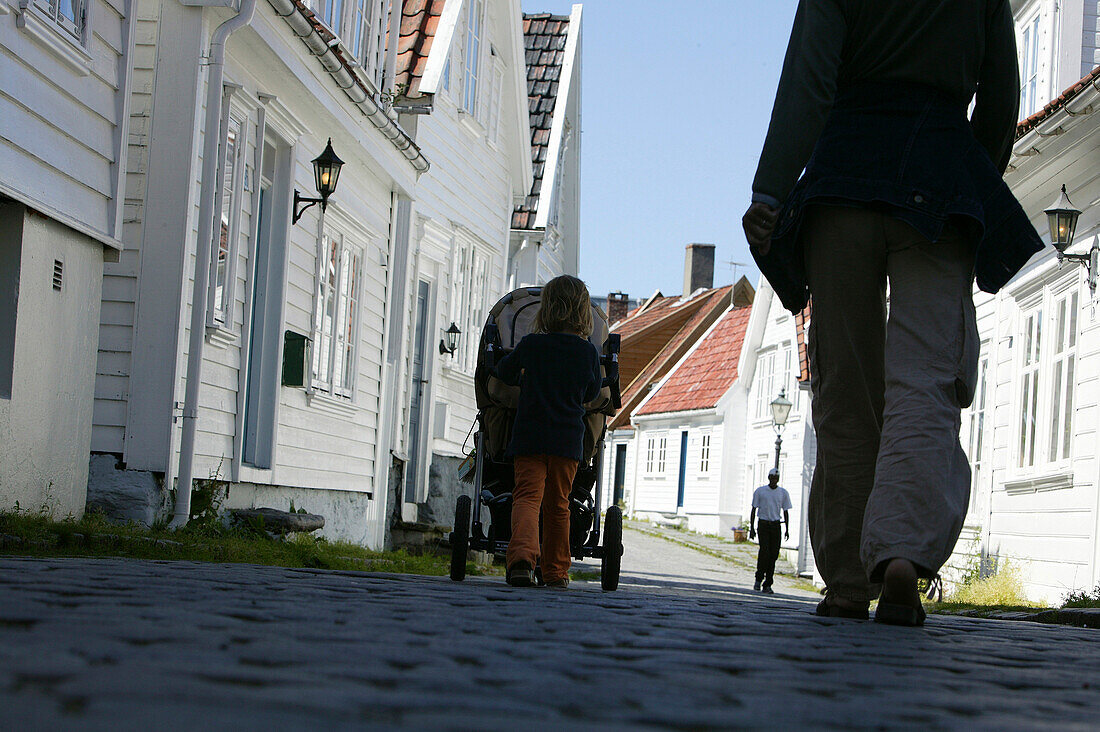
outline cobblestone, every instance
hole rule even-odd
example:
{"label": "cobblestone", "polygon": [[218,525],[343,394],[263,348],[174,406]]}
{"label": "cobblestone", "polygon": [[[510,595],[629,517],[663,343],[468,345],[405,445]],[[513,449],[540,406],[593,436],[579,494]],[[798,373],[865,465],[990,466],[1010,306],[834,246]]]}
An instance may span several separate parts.
{"label": "cobblestone", "polygon": [[815,617],[812,594],[791,587],[765,597],[745,585],[745,568],[629,531],[621,590],[603,594],[597,582],[576,582],[568,592],[511,589],[498,578],[472,578],[460,584],[441,578],[194,563],[96,559],[0,559],[0,703],[7,729],[183,729],[354,728],[623,727],[715,728],[801,726],[820,728],[1093,728],[1100,702],[1095,630],[959,617],[930,617],[925,629],[904,629]]}

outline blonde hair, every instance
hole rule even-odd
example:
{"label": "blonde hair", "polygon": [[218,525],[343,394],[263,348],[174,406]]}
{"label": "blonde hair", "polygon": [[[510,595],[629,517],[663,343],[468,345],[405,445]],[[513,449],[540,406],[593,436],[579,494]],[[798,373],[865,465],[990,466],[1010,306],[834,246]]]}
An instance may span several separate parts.
{"label": "blonde hair", "polygon": [[569,332],[579,335],[587,339],[593,331],[592,306],[589,291],[582,280],[568,275],[562,275],[551,280],[542,287],[540,307],[535,317],[535,330],[542,333]]}

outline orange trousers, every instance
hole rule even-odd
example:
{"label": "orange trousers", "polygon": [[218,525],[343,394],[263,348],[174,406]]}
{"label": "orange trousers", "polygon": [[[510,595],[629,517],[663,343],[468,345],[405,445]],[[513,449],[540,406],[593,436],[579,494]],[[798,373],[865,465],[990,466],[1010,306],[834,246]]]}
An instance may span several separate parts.
{"label": "orange trousers", "polygon": [[[566,577],[571,564],[569,535],[570,525],[569,496],[573,479],[578,468],[578,461],[562,457],[546,455],[529,455],[514,457],[514,484],[511,520],[512,535],[507,551],[506,564],[509,568],[519,561],[529,562],[532,567],[540,565],[544,582],[550,582]],[[543,519],[541,549],[540,555],[539,526],[540,508]]]}

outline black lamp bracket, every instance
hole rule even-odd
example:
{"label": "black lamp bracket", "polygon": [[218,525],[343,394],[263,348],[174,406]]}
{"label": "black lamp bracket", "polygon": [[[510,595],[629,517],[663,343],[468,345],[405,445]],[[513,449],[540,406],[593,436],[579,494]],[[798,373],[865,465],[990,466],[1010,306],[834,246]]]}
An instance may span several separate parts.
{"label": "black lamp bracket", "polygon": [[[327,207],[327,199],[323,197],[307,197],[301,196],[297,188],[294,193],[294,210],[292,218],[292,224],[296,224],[307,209],[317,204],[321,204],[321,210],[324,211]],[[300,204],[306,204],[300,208]]]}

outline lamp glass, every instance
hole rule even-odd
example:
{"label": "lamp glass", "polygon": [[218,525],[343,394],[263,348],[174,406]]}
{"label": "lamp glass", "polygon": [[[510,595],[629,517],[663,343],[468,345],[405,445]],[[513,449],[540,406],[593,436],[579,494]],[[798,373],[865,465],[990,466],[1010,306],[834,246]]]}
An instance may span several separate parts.
{"label": "lamp glass", "polygon": [[330,138],[325,149],[319,156],[312,161],[315,173],[315,182],[317,190],[322,199],[327,199],[336,189],[341,170],[344,163],[335,153],[332,147]]}
{"label": "lamp glass", "polygon": [[461,332],[461,331],[453,321],[448,328],[444,331],[446,347],[452,354],[457,347],[457,339]]}
{"label": "lamp glass", "polygon": [[781,427],[785,425],[792,407],[792,402],[785,397],[785,388],[777,398],[770,403],[771,410],[774,424]]}
{"label": "lamp glass", "polygon": [[1075,208],[1069,199],[1064,185],[1062,187],[1061,194],[1058,201],[1050,208],[1045,211],[1048,221],[1051,243],[1059,252],[1063,252],[1072,245],[1078,218],[1081,212]]}

